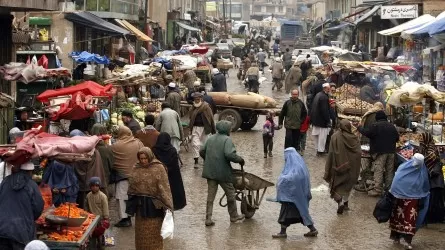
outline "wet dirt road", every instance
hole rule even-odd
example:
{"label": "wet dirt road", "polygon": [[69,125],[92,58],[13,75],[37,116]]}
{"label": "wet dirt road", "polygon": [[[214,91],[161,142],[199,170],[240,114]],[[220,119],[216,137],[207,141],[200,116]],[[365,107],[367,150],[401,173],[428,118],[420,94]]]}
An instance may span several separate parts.
{"label": "wet dirt road", "polygon": [[[175,212],[175,227],[174,238],[165,242],[165,249],[188,249],[192,250],[205,249],[345,249],[405,249],[400,245],[394,245],[389,238],[388,224],[378,224],[372,215],[373,209],[377,200],[362,193],[353,191],[350,198],[351,211],[346,212],[342,215],[336,215],[336,204],[329,196],[326,184],[323,180],[325,158],[315,156],[315,151],[311,137],[308,136],[307,148],[304,156],[311,175],[312,194],[313,198],[310,204],[310,213],[320,234],[315,238],[306,238],[302,236],[308,229],[301,224],[291,225],[288,229],[288,239],[272,239],[271,235],[280,231],[280,226],[277,222],[280,207],[278,203],[266,201],[265,197],[275,197],[276,192],[275,187],[269,188],[262,203],[253,218],[240,223],[230,223],[227,209],[215,204],[213,217],[216,224],[212,227],[204,227],[207,188],[206,180],[201,178],[202,164],[199,169],[194,169],[192,156],[183,150],[181,154],[185,164],[181,171],[186,191],[188,205],[183,210]],[[261,126],[265,118],[261,116],[256,126],[250,131],[239,131],[231,134],[238,152],[246,161],[245,170],[275,184],[284,163],[283,154],[284,130],[277,131],[274,141],[273,158],[263,159]],[[413,243],[414,249],[445,249],[445,240],[444,233],[438,230],[444,225],[434,225],[420,230],[414,238]],[[112,228],[116,241],[116,246],[112,248],[129,250],[134,249],[134,226],[129,228]],[[260,93],[276,98],[281,104],[289,97],[283,92],[271,91],[270,73],[266,72],[266,76],[269,80],[260,86]],[[228,82],[229,92],[245,92],[243,87],[236,78],[236,71],[232,68]],[[220,187],[215,202],[216,204],[223,193]],[[116,215],[115,211],[110,211],[112,215]],[[116,206],[111,202],[112,209]]]}

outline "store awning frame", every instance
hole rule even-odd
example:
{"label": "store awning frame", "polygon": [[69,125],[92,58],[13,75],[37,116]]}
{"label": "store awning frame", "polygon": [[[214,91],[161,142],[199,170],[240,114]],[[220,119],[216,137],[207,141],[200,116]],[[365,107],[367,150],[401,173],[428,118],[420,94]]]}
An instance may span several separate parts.
{"label": "store awning frame", "polygon": [[77,12],[65,13],[65,19],[77,24],[105,32],[110,34],[117,35],[127,35],[131,33],[127,30],[111,23],[87,11],[83,11],[81,12]]}
{"label": "store awning frame", "polygon": [[373,15],[380,9],[381,5],[375,5],[372,9],[360,17],[358,19],[354,21],[354,24],[357,25],[362,22],[364,21]]}
{"label": "store awning frame", "polygon": [[343,22],[343,20],[339,25],[327,28],[326,27],[326,31],[334,31],[336,30],[345,28],[351,26],[355,26],[354,23],[347,22]]}
{"label": "store awning frame", "polygon": [[397,34],[401,33],[406,30],[412,29],[423,25],[435,19],[436,18],[428,14],[424,14],[424,15],[401,24],[392,28],[384,30],[377,32],[381,35],[388,36]]}
{"label": "store awning frame", "polygon": [[122,19],[114,19],[118,24],[129,31],[134,35],[135,35],[138,40],[147,42],[151,42],[154,40],[149,37],[149,36],[145,34],[137,28],[127,21]]}
{"label": "store awning frame", "polygon": [[182,28],[190,31],[198,32],[202,31],[200,29],[196,28],[181,22],[176,22],[176,24]]}

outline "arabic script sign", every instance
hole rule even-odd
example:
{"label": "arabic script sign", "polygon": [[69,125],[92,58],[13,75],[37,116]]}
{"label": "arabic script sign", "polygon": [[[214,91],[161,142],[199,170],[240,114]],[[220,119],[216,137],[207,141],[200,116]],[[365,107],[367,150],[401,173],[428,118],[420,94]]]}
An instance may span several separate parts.
{"label": "arabic script sign", "polygon": [[385,6],[381,6],[381,19],[406,19],[417,18],[418,16],[418,6],[417,4],[415,5],[399,5]]}

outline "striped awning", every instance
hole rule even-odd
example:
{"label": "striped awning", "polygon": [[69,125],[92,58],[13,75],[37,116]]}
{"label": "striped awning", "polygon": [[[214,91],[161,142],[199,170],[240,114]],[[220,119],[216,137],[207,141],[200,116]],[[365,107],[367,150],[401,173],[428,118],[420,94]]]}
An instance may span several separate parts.
{"label": "striped awning", "polygon": [[124,28],[128,30],[136,36],[138,40],[143,41],[154,41],[149,36],[145,34],[137,28],[128,22],[128,21],[120,19],[115,19],[116,23],[117,23]]}

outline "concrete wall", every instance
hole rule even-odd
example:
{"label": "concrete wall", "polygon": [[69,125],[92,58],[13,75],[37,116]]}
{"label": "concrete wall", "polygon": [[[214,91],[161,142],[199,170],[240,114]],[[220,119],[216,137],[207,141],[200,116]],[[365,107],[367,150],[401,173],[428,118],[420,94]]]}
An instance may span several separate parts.
{"label": "concrete wall", "polygon": [[159,22],[160,26],[164,29],[166,29],[167,25],[167,13],[169,9],[169,1],[167,0],[160,0],[156,1],[149,1],[149,10],[148,15],[150,19],[151,20],[155,22]]}
{"label": "concrete wall", "polygon": [[326,14],[326,3],[324,2],[317,2],[313,4],[311,8],[311,14],[310,19],[314,21],[318,21],[325,20]]}
{"label": "concrete wall", "polygon": [[30,12],[28,16],[39,17],[45,17],[52,18],[51,32],[50,32],[52,40],[55,42],[55,46],[59,46],[62,51],[62,53],[58,55],[61,61],[64,68],[73,69],[73,64],[72,59],[67,54],[72,52],[74,47],[73,40],[74,42],[74,26],[72,22],[65,19],[63,13],[57,13],[53,12],[49,13],[39,12],[34,13]]}
{"label": "concrete wall", "polygon": [[58,0],[0,0],[0,8],[10,8],[14,11],[27,10],[58,10]]}

